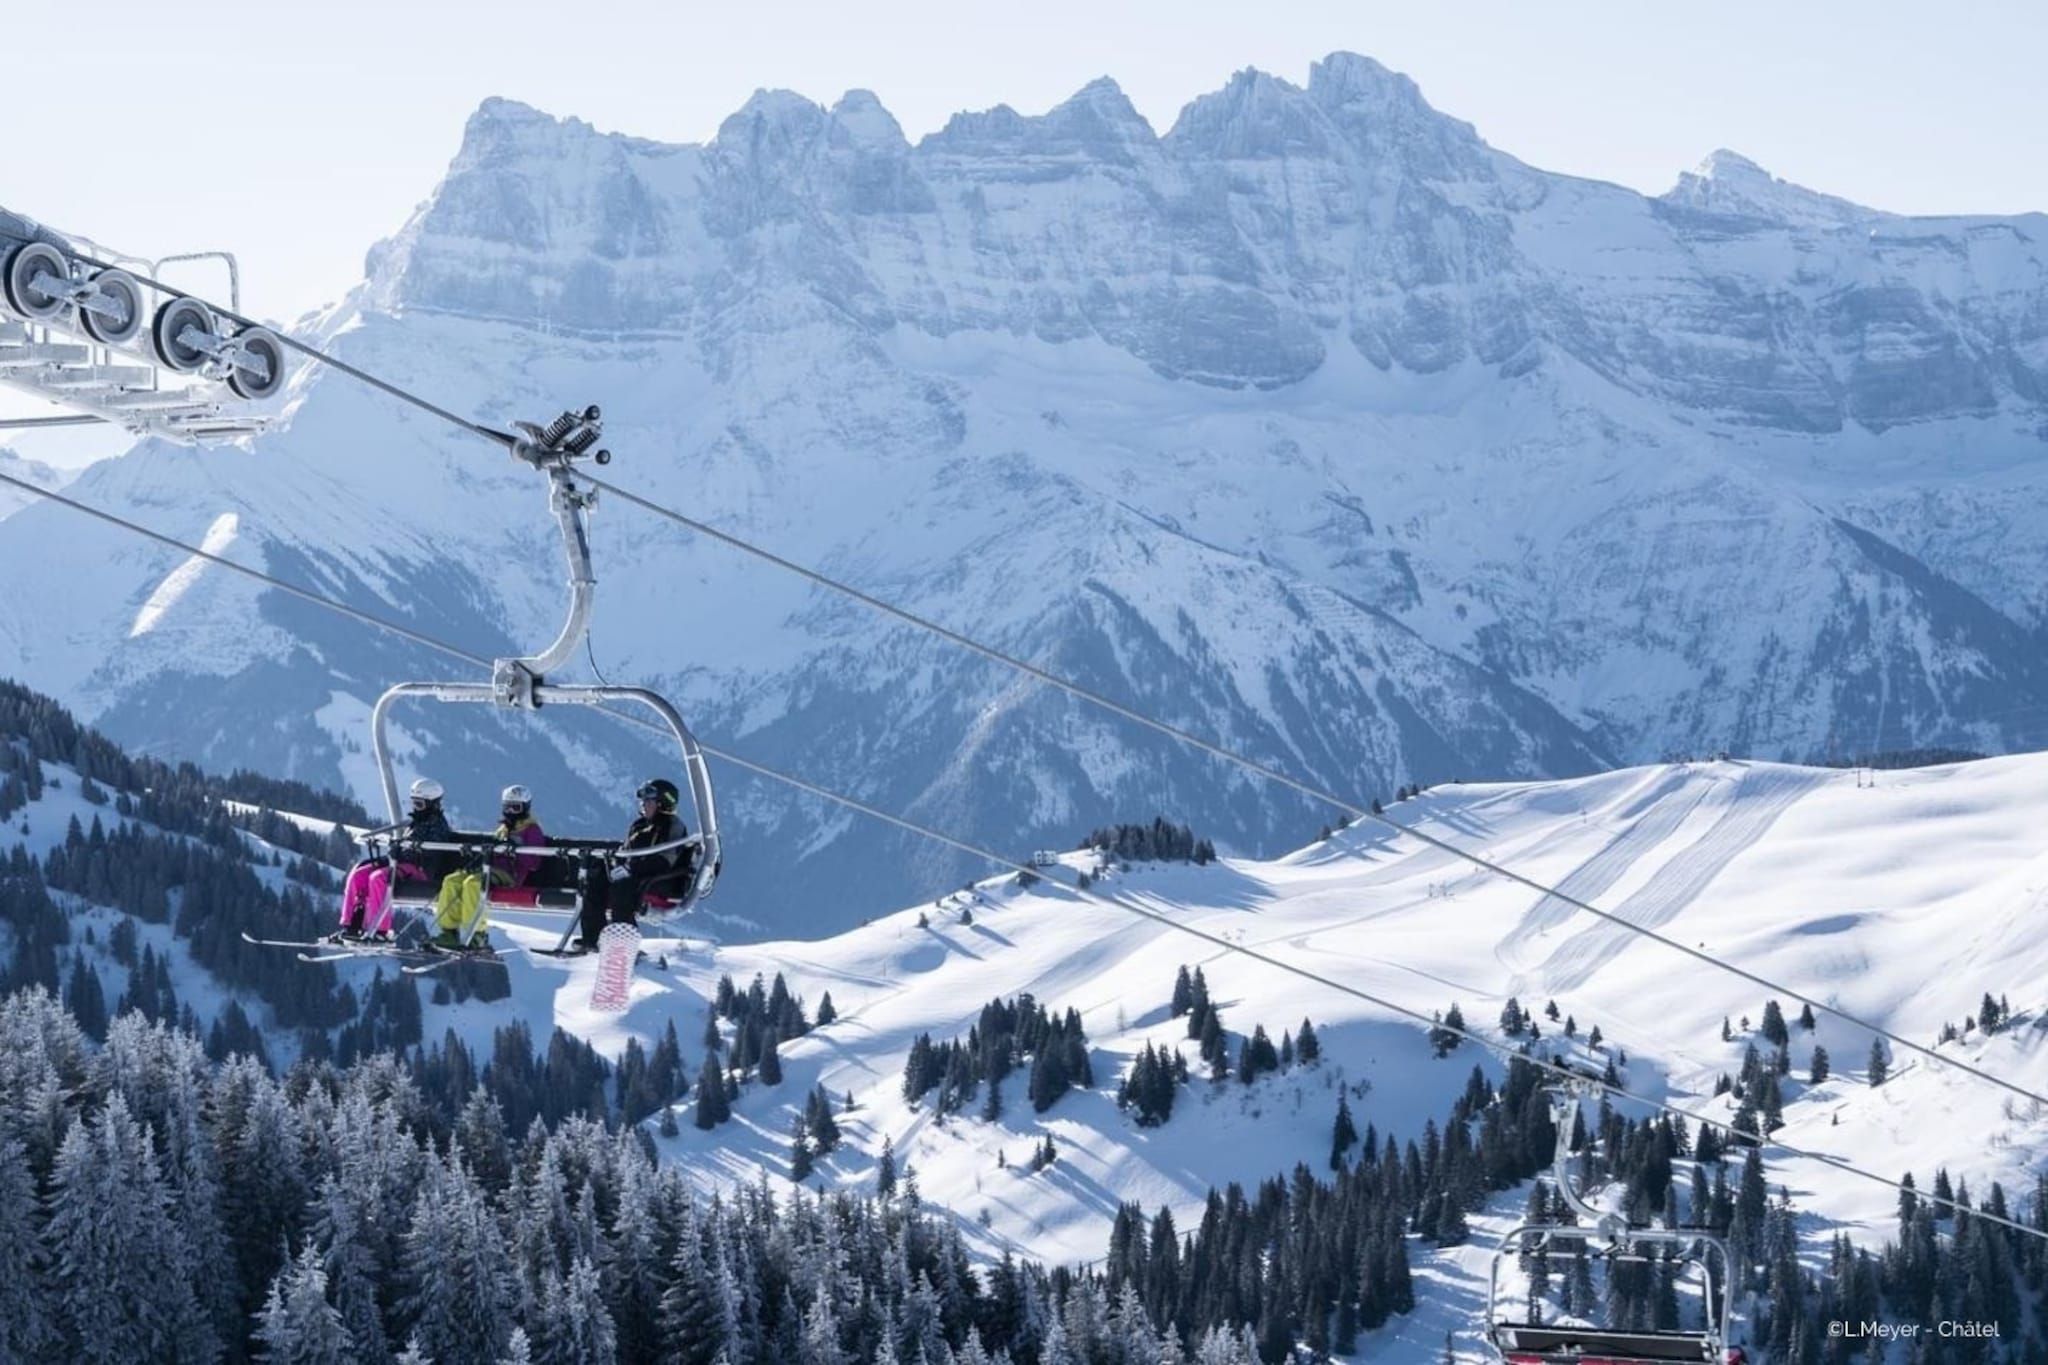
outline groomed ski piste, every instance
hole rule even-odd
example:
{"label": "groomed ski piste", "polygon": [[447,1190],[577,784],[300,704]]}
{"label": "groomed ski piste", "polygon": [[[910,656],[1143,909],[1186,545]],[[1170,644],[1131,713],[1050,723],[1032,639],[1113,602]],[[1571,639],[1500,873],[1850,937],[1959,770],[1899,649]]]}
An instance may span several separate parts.
{"label": "groomed ski piste", "polygon": [[[788,1176],[790,1123],[815,1085],[855,1107],[837,1116],[846,1144],[818,1164],[812,1187],[871,1189],[885,1139],[927,1203],[950,1210],[979,1251],[1079,1264],[1100,1259],[1119,1202],[1169,1206],[1187,1229],[1210,1188],[1326,1165],[1339,1088],[1358,1122],[1405,1140],[1445,1114],[1476,1063],[1498,1077],[1501,1059],[1469,1042],[1436,1060],[1417,1023],[1074,893],[1096,855],[1072,853],[1027,888],[1008,875],[878,919],[834,939],[720,946],[699,935],[712,916],[650,931],[626,1013],[599,1013],[589,1003],[593,959],[549,960],[510,949],[552,946],[561,921],[497,915],[511,997],[426,1007],[426,1037],[452,1030],[486,1048],[493,1030],[522,1017],[540,1039],[558,1025],[612,1056],[675,1025],[692,1076],[718,978],[784,977],[812,1016],[829,990],[839,1018],[781,1046],[782,1084],[746,1083],[729,1123],[700,1132],[685,1099],[659,1151],[706,1190]],[[1952,766],[1876,773],[1732,761],[1636,768],[1562,782],[1444,785],[1388,809],[1395,819],[1928,1045],[1991,994],[2008,996],[2015,1021],[1938,1049],[2028,1089],[2048,1088],[2038,984],[2047,965],[2048,755],[2023,755]],[[1714,1082],[1737,1071],[1769,992],[1367,821],[1277,861],[1131,865],[1097,880],[1094,889],[1425,1013],[1456,1003],[1474,1031],[1497,1037],[1500,1006],[1513,994],[1556,1041],[1563,1029],[1540,1015],[1549,999],[1586,1034],[1597,1025],[1630,1090],[1725,1119],[1733,1110]],[[1945,1167],[1981,1198],[1995,1179],[2024,1200],[2048,1116],[1990,1083],[1893,1048],[1887,1083],[1866,1084],[1870,1035],[1824,1014],[1811,1034],[1794,1024],[1782,1140],[1891,1177]],[[1096,1082],[1034,1115],[1021,1068],[1006,1081],[1003,1118],[993,1123],[903,1099],[903,1064],[916,1037],[963,1038],[986,1002],[1023,993],[1085,1022]],[[1233,1042],[1259,1024],[1273,1037],[1313,1020],[1324,1058],[1245,1085],[1192,1080],[1163,1127],[1144,1129],[1114,1104],[1114,1086],[1146,1043],[1196,1052],[1167,1005],[1178,965],[1201,966]],[[1447,1332],[1476,1357],[1491,1248],[1526,1196],[1501,1194],[1459,1248],[1414,1247],[1419,1307],[1368,1341],[1437,1358]],[[1838,1228],[1873,1246],[1896,1227],[1896,1192],[1819,1162],[1767,1151],[1770,1188],[1790,1192],[1813,1253]],[[86,807],[68,773],[30,810],[36,852]],[[1834,1059],[1830,1081],[1805,1084],[1814,1042]],[[1034,1174],[1027,1158],[1049,1133],[1059,1160]],[[374,961],[304,968],[372,976]]]}

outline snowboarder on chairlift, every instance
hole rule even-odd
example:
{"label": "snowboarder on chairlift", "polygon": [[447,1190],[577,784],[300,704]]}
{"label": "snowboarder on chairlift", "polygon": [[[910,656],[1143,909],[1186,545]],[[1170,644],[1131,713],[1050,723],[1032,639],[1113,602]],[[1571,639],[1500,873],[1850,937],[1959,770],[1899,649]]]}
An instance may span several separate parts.
{"label": "snowboarder on chairlift", "polygon": [[[580,921],[580,936],[570,952],[595,952],[606,922],[635,924],[645,894],[657,883],[687,883],[694,864],[694,850],[684,847],[634,858],[614,858],[605,876],[586,878]],[[680,795],[677,785],[659,777],[642,784],[636,791],[639,811],[618,851],[653,848],[683,839],[690,833],[677,812]]]}
{"label": "snowboarder on chairlift", "polygon": [[[541,866],[541,854],[502,852],[492,855],[488,864],[458,869],[444,877],[436,902],[434,946],[445,949],[484,948],[488,940],[486,876],[491,886],[526,886]],[[532,814],[532,794],[524,785],[513,784],[501,793],[501,821],[491,841],[497,845],[537,846],[546,843],[546,834]]]}
{"label": "snowboarder on chairlift", "polygon": [[456,838],[443,811],[444,788],[436,781],[423,777],[415,780],[410,787],[411,812],[403,832],[395,839],[393,853],[360,860],[350,872],[345,883],[339,930],[329,938],[336,943],[366,938],[376,943],[392,940],[392,879],[426,880],[446,862],[447,854],[408,847],[421,843],[448,843]]}

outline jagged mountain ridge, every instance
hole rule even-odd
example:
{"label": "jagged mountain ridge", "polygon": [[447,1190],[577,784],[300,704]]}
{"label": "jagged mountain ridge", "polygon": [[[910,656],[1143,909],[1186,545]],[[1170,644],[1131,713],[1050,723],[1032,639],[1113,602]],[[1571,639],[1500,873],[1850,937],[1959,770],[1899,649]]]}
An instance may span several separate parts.
{"label": "jagged mountain ridge", "polygon": [[[1316,65],[1306,87],[1246,71],[1157,136],[1106,80],[1045,115],[965,114],[913,147],[874,97],[855,91],[829,110],[787,92],[758,94],[704,146],[669,147],[487,101],[435,197],[370,259],[367,282],[325,325],[344,357],[494,422],[602,401],[620,481],[1361,801],[1415,777],[1568,773],[1682,749],[1793,755],[1934,743],[2000,750],[2039,742],[2047,715],[2048,529],[2039,517],[2048,321],[2038,219],[1905,219],[1810,194],[1723,153],[1661,200],[1528,168],[1428,106],[1407,78],[1343,54]],[[1327,814],[631,511],[600,511],[598,665],[676,692],[708,739],[1007,848],[1164,808],[1243,852],[1287,847]],[[88,474],[80,492],[492,654],[536,645],[553,630],[560,594],[538,488],[494,453],[330,375],[302,380],[290,424],[248,453],[143,449]],[[32,588],[0,610],[23,673],[126,738],[369,791],[360,722],[384,682],[448,667],[207,571],[42,510],[0,529],[0,569]],[[741,847],[773,847],[772,867],[735,855],[727,906],[787,931],[786,903],[815,895],[829,923],[957,881],[962,861],[733,775],[725,808]],[[649,755],[630,738],[411,712],[406,750],[478,806],[514,774],[547,789],[561,818],[610,823]]]}

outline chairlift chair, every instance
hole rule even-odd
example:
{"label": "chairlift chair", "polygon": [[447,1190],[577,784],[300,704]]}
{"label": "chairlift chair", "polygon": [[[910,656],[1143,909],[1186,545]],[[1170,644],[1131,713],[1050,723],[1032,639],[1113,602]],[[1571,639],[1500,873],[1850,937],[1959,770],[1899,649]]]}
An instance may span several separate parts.
{"label": "chairlift chair", "polygon": [[[371,713],[372,749],[392,823],[363,837],[374,855],[412,849],[477,857],[497,852],[543,857],[578,875],[550,877],[547,885],[486,888],[487,906],[518,911],[574,912],[581,901],[580,883],[600,858],[631,860],[687,848],[694,853],[682,878],[644,896],[643,914],[686,914],[711,893],[722,866],[715,800],[702,748],[673,705],[647,687],[550,683],[548,675],[573,657],[585,640],[595,590],[586,522],[597,493],[575,482],[573,464],[585,458],[608,464],[611,452],[593,448],[601,433],[601,412],[595,405],[580,413],[566,413],[544,428],[521,421],[517,434],[497,433],[514,456],[549,476],[551,506],[564,540],[570,591],[569,614],[554,642],[534,656],[496,660],[489,682],[408,681],[395,684],[380,696]],[[624,702],[654,713],[674,738],[684,781],[678,788],[688,800],[686,837],[657,847],[619,852],[613,838],[551,838],[546,845],[498,845],[486,836],[467,836],[452,844],[402,842],[405,816],[387,730],[392,706],[406,698],[534,711],[545,705],[600,706]],[[393,903],[417,909],[432,906],[439,888],[435,883],[398,879],[393,882]]]}

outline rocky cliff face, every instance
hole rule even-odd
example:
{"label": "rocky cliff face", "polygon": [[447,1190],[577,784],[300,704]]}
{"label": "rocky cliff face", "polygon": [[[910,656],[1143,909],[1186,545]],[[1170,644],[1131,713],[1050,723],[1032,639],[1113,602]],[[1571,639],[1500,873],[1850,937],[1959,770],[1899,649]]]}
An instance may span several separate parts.
{"label": "rocky cliff face", "polygon": [[[436,195],[371,261],[330,335],[351,361],[494,422],[602,402],[620,482],[1360,801],[1414,779],[1569,772],[1676,750],[1735,748],[1780,757],[1919,744],[2032,747],[2048,736],[2048,460],[2047,219],[1903,219],[1788,185],[1723,152],[1659,200],[1522,166],[1368,58],[1333,55],[1301,86],[1248,70],[1156,134],[1107,80],[1044,115],[966,113],[915,145],[864,91],[826,108],[789,93],[759,93],[704,146],[664,146],[488,101]],[[1246,852],[1293,845],[1327,813],[622,506],[599,511],[596,664],[674,692],[708,740],[1010,850],[1066,840],[1093,822],[1165,811]],[[533,647],[558,620],[557,555],[538,486],[499,454],[329,375],[304,382],[290,424],[246,452],[143,449],[86,475],[80,493],[494,654]],[[26,675],[124,737],[367,791],[360,720],[385,681],[446,667],[150,549],[105,541],[46,508],[0,526],[0,630]],[[852,915],[957,881],[964,864],[730,771],[731,908],[776,927],[793,892],[826,891]],[[504,780],[545,786],[562,819],[611,824],[652,753],[587,726],[415,713],[407,761],[442,772],[479,812]]]}

